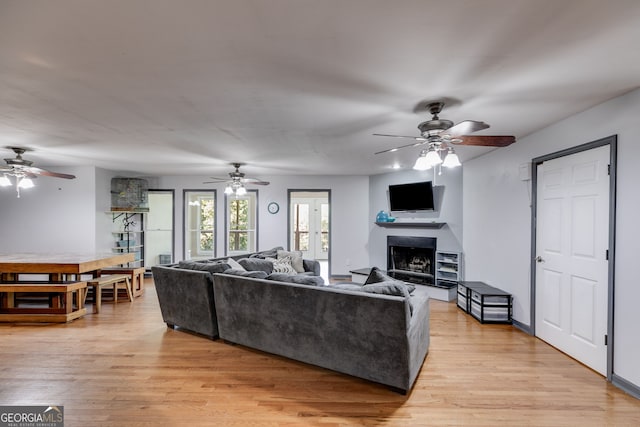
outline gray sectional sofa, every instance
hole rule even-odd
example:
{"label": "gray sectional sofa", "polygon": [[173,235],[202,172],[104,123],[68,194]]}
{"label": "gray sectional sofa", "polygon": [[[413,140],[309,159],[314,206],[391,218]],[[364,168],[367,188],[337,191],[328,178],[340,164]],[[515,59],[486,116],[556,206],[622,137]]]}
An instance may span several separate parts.
{"label": "gray sectional sofa", "polygon": [[224,340],[387,385],[405,393],[410,390],[421,368],[429,348],[429,306],[426,288],[416,288],[410,300],[404,297],[345,290],[330,286],[316,287],[273,281],[267,284],[265,279],[245,278],[222,273],[214,275],[213,284],[219,335]]}
{"label": "gray sectional sofa", "polygon": [[152,270],[163,318],[169,327],[179,327],[214,339],[219,337],[224,340],[380,383],[406,393],[411,389],[428,351],[429,343],[429,307],[427,289],[418,286],[411,295],[402,285],[387,286],[383,283],[370,284],[364,287],[358,284],[343,284],[327,286],[311,271],[295,275],[260,271],[264,264],[259,261],[242,263],[259,270],[240,272],[231,268],[221,258],[195,267],[206,269],[201,271],[183,268],[179,265],[153,266]]}

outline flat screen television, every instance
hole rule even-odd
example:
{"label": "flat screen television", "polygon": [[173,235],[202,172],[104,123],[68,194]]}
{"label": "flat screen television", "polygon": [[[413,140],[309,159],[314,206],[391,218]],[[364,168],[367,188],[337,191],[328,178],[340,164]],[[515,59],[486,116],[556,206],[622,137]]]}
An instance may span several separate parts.
{"label": "flat screen television", "polygon": [[393,185],[389,185],[389,199],[391,211],[407,211],[430,210],[434,210],[434,200],[432,182],[430,181]]}

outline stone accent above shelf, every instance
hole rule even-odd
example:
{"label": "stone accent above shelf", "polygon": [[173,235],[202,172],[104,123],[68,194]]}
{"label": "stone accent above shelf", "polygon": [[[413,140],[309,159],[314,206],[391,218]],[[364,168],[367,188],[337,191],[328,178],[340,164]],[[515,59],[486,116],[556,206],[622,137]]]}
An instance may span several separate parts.
{"label": "stone accent above shelf", "polygon": [[447,222],[434,222],[400,221],[401,222],[395,221],[393,222],[375,222],[375,224],[381,227],[392,228],[428,228],[439,229],[445,226]]}

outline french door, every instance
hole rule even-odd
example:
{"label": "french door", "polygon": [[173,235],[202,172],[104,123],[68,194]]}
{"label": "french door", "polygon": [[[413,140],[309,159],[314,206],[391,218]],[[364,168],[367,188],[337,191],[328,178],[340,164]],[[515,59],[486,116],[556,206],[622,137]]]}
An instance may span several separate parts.
{"label": "french door", "polygon": [[174,234],[174,190],[149,190],[148,195],[149,211],[146,217],[145,223],[146,229],[144,236],[145,267],[148,269],[152,266],[159,264],[167,264],[173,262]]}
{"label": "french door", "polygon": [[327,260],[329,257],[329,227],[330,217],[328,192],[292,192],[290,196],[290,247],[292,250],[301,251],[304,258],[320,260]]}

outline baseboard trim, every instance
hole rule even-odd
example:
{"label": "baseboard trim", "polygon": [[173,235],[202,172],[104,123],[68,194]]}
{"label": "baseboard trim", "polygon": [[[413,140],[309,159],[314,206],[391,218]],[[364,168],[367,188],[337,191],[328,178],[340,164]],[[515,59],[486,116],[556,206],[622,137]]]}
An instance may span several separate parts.
{"label": "baseboard trim", "polygon": [[516,320],[512,320],[512,322],[513,326],[522,331],[528,334],[528,335],[532,335],[531,329],[529,325],[524,324]]}
{"label": "baseboard trim", "polygon": [[629,394],[637,399],[640,399],[640,387],[634,384],[615,374],[613,374],[611,379],[612,384]]}

